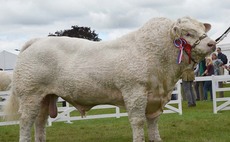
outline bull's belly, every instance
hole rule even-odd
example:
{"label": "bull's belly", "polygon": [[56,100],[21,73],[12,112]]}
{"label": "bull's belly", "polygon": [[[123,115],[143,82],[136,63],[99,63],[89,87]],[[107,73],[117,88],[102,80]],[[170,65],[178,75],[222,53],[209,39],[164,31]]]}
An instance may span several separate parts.
{"label": "bull's belly", "polygon": [[109,104],[119,106],[124,106],[124,101],[121,93],[119,90],[113,89],[104,88],[102,89],[89,88],[87,89],[83,89],[75,90],[67,95],[63,95],[63,93],[58,93],[57,96],[59,96],[70,103],[75,106],[88,107],[92,107],[98,105],[105,104]]}
{"label": "bull's belly", "polygon": [[124,103],[123,98],[120,92],[118,91],[104,91],[96,91],[94,92],[89,89],[87,91],[85,90],[84,92],[80,91],[76,91],[75,93],[67,95],[57,94],[72,105],[80,112],[81,116],[85,116],[85,112],[90,110],[93,107],[97,105],[99,105],[108,104],[117,106],[122,107],[124,106]]}

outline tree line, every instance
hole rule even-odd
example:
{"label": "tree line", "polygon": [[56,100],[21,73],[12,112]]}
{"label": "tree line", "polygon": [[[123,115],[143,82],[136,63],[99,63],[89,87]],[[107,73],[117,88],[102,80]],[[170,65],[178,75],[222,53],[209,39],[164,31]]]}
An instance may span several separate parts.
{"label": "tree line", "polygon": [[94,31],[96,30],[91,30],[91,28],[89,27],[83,27],[82,25],[82,27],[75,25],[76,26],[72,26],[71,29],[57,31],[54,33],[49,33],[48,37],[49,36],[65,36],[79,38],[87,39],[93,41],[101,41],[101,40],[98,36],[98,34]]}

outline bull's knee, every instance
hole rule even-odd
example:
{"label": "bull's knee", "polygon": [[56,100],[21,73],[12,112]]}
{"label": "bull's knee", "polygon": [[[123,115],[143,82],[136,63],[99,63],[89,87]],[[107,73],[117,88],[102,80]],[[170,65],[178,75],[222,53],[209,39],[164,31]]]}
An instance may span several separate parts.
{"label": "bull's knee", "polygon": [[159,140],[149,140],[149,142],[164,142],[162,140],[158,141]]}
{"label": "bull's knee", "polygon": [[144,125],[145,121],[145,119],[144,118],[134,117],[132,118],[130,118],[130,122],[131,124],[136,126],[141,127]]}

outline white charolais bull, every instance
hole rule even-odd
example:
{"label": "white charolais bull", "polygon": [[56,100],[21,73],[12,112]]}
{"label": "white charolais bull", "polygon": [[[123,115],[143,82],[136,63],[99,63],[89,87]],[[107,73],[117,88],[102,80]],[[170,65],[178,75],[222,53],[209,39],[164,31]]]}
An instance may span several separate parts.
{"label": "white charolais bull", "polygon": [[[11,98],[6,108],[6,111],[13,108],[20,113],[20,142],[29,142],[31,138],[30,134],[33,123],[35,123],[35,142],[45,142],[45,126],[48,115],[54,118],[57,114],[56,101],[59,96],[74,106],[83,115],[95,105],[104,104],[110,104],[118,106],[125,106],[132,129],[133,133],[133,142],[144,142],[144,124],[147,120],[149,141],[161,141],[158,129],[157,123],[159,116],[162,112],[165,105],[170,99],[171,93],[182,72],[187,68],[192,68],[194,62],[198,62],[208,54],[215,50],[215,42],[206,36],[206,32],[210,30],[211,24],[201,23],[194,19],[188,17],[184,17],[174,21],[164,18],[155,18],[146,23],[143,27],[122,37],[112,41],[94,42],[82,39],[63,37],[51,37],[36,39],[27,42],[19,54],[17,64],[14,72]],[[179,44],[182,39],[192,46],[191,55],[191,64],[188,63],[190,54],[183,54],[183,58],[180,64],[176,63],[178,55],[180,49],[174,45],[174,40],[176,40],[175,44]],[[17,106],[17,100],[19,103],[19,110]]]}

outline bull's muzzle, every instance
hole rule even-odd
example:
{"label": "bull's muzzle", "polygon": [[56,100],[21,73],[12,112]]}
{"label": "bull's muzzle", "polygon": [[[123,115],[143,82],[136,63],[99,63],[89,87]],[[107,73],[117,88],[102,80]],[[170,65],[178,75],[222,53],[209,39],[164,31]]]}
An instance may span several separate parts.
{"label": "bull's muzzle", "polygon": [[208,48],[209,46],[214,52],[216,49],[216,42],[212,40],[211,41],[207,43]]}

